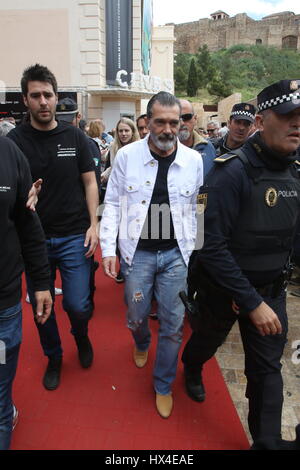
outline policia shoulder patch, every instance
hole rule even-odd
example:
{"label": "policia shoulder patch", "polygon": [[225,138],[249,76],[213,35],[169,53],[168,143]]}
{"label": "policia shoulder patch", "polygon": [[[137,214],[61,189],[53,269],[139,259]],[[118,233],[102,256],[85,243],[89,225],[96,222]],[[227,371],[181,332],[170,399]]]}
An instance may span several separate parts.
{"label": "policia shoulder patch", "polygon": [[220,156],[214,159],[214,162],[220,163],[224,163],[232,159],[237,157],[237,155],[232,153],[228,153]]}
{"label": "policia shoulder patch", "polygon": [[208,193],[202,193],[197,196],[197,205],[196,210],[198,215],[199,215],[203,214],[207,206]]}

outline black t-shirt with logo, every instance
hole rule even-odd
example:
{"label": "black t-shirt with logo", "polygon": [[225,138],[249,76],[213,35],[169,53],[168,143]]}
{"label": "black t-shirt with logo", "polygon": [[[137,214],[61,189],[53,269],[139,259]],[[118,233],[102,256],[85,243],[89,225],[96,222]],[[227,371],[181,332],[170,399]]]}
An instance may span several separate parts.
{"label": "black t-shirt with logo", "polygon": [[81,176],[85,172],[95,171],[95,167],[87,138],[81,130],[66,123],[58,122],[56,128],[50,131],[41,131],[37,130],[27,123],[19,126],[11,131],[8,135],[18,146],[23,152],[27,158],[30,166],[33,182],[42,177],[43,181],[38,203],[36,208],[42,223],[43,228],[47,237],[62,237],[84,233],[90,225],[90,220],[85,197],[85,192]]}

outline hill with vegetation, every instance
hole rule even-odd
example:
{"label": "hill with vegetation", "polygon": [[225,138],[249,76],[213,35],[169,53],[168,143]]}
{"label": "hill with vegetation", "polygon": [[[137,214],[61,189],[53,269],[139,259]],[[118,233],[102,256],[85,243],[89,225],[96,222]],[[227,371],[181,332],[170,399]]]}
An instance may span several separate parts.
{"label": "hill with vegetation", "polygon": [[213,103],[233,93],[238,92],[242,93],[242,100],[246,101],[256,96],[258,92],[270,84],[279,80],[289,78],[298,78],[300,70],[300,55],[298,51],[261,46],[236,45],[210,54],[205,44],[195,55],[191,54],[179,53],[175,56],[174,75],[176,95],[181,97],[186,96],[193,100],[201,101],[205,103]]}

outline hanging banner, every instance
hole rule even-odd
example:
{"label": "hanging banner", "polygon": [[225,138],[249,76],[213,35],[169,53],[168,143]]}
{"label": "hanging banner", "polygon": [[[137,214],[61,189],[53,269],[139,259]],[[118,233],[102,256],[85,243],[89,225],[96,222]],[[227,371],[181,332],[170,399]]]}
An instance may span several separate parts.
{"label": "hanging banner", "polygon": [[119,86],[116,82],[116,75],[119,70],[127,70],[130,74],[133,70],[133,64],[132,51],[133,47],[132,38],[132,0],[106,0],[106,80],[108,85],[113,86]]}
{"label": "hanging banner", "polygon": [[152,40],[153,18],[153,4],[152,0],[142,0],[142,42],[141,46],[142,58],[142,70],[144,75],[150,75],[151,59],[151,44]]}

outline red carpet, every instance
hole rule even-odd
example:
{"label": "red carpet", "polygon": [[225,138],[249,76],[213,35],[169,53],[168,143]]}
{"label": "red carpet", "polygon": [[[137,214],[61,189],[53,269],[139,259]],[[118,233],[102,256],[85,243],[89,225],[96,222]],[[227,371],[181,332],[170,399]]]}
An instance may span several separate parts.
{"label": "red carpet", "polygon": [[[187,397],[183,389],[182,366],[180,362],[176,381],[173,388],[174,398],[174,409],[170,418],[164,421],[155,410],[155,397],[152,386],[152,369],[155,353],[156,334],[159,322],[150,320],[153,332],[153,343],[150,350],[148,363],[144,369],[137,369],[132,360],[132,338],[125,324],[125,308],[123,302],[123,286],[103,276],[100,267],[97,272],[96,309],[90,324],[90,335],[95,351],[94,364],[90,370],[82,370],[77,359],[77,352],[66,315],[61,308],[61,297],[56,297],[56,309],[64,350],[64,359],[61,384],[57,391],[46,391],[43,387],[41,381],[47,361],[43,355],[29,305],[24,302],[23,322],[24,334],[16,380],[14,386],[14,399],[19,411],[19,422],[13,434],[12,449],[33,450],[49,449],[66,450],[88,450],[92,449],[119,450],[162,450],[247,449],[249,445],[215,359],[211,360],[205,368],[204,377],[208,396],[204,403],[198,404]],[[186,325],[185,341],[189,333]]]}

